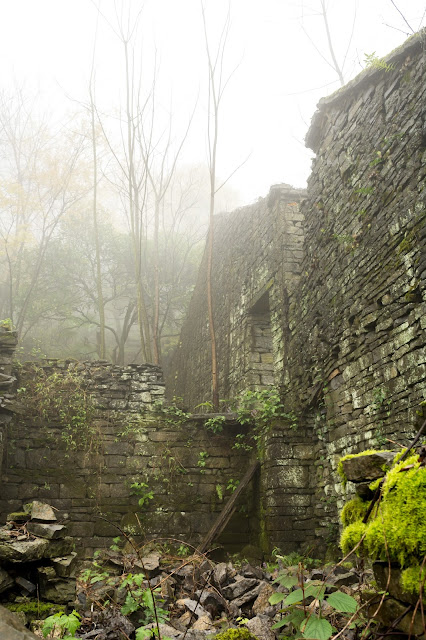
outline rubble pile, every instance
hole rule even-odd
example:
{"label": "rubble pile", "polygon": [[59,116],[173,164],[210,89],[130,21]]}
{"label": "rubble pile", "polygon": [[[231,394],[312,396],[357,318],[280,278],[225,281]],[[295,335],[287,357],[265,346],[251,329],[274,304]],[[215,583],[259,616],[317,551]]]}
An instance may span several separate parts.
{"label": "rubble pile", "polygon": [[[241,625],[260,640],[274,640],[279,634],[271,628],[281,616],[281,604],[271,605],[268,599],[277,591],[289,593],[276,579],[281,570],[278,566],[272,569],[270,565],[260,567],[244,562],[236,566],[230,562],[215,563],[204,556],[195,555],[183,560],[162,556],[153,549],[149,554],[122,553],[110,550],[102,552],[97,559],[97,574],[90,570],[83,573],[77,585],[77,600],[83,623],[76,636],[84,639],[109,640],[132,637],[136,629],[156,630],[156,622],[153,615],[148,623],[146,614],[149,607],[145,594],[154,590],[161,636],[179,640],[206,640],[229,628],[239,629]],[[336,567],[333,571],[316,569],[306,572],[305,581],[327,579],[328,591],[332,592],[338,589],[353,593],[360,585],[360,575],[352,568]],[[294,566],[284,571],[296,573],[300,567]],[[117,629],[123,631],[126,635],[117,634]],[[143,580],[135,579],[140,574]]]}
{"label": "rubble pile", "polygon": [[47,504],[36,501],[23,506],[23,511],[9,514],[5,525],[0,528],[0,599],[11,611],[18,611],[26,607],[22,606],[31,598],[59,605],[73,604],[75,599],[76,581],[74,573],[76,556],[73,539],[66,535],[66,526],[58,522],[55,511]]}

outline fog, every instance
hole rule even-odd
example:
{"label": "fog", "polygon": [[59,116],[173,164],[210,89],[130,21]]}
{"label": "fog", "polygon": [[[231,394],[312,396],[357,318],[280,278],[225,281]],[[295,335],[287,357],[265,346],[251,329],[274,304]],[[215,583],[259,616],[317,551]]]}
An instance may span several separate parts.
{"label": "fog", "polygon": [[[212,135],[214,123],[200,0],[19,0],[1,3],[0,46],[3,79],[0,100],[0,160],[2,172],[0,235],[0,318],[19,331],[21,357],[52,357],[105,358],[120,363],[145,360],[167,364],[188,306],[203,248],[209,213],[208,124]],[[216,73],[222,72],[222,93],[217,122],[216,187],[215,212],[228,211],[266,195],[271,184],[282,182],[305,187],[313,154],[303,144],[317,101],[341,85],[333,55],[347,82],[365,67],[367,55],[384,56],[425,23],[425,1],[357,0],[327,2],[325,17],[319,0],[230,0],[204,0],[207,42],[214,61],[219,51]]]}

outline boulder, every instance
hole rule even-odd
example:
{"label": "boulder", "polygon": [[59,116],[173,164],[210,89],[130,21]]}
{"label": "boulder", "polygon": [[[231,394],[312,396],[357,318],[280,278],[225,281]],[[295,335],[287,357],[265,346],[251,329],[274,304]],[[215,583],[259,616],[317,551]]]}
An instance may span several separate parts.
{"label": "boulder", "polygon": [[25,627],[15,615],[0,605],[0,636],[1,640],[39,640],[36,636]]}

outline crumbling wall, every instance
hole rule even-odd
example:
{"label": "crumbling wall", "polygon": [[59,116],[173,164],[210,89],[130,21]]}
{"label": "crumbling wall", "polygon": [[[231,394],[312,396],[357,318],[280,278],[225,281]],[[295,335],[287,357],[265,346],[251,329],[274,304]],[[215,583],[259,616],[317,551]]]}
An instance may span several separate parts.
{"label": "crumbling wall", "polygon": [[[305,192],[286,185],[274,185],[267,197],[251,205],[217,217],[215,227],[213,261],[213,300],[217,339],[220,396],[223,400],[234,397],[244,388],[265,388],[281,381],[285,367],[288,306],[286,301],[297,287],[300,275],[303,237],[303,217],[298,207]],[[206,266],[204,260],[200,268],[199,276],[167,383],[167,395],[182,397],[190,408],[211,399],[211,361],[206,292]]]}
{"label": "crumbling wall", "polygon": [[[6,514],[20,509],[22,504],[34,499],[42,499],[69,516],[67,531],[76,541],[78,554],[90,557],[95,549],[110,545],[113,537],[119,535],[116,524],[133,534],[141,534],[148,537],[174,537],[196,544],[207,533],[231,492],[227,487],[230,480],[237,483],[244,474],[248,462],[246,453],[232,450],[236,433],[242,430],[232,420],[226,424],[226,433],[214,435],[204,427],[206,416],[188,417],[178,412],[163,413],[156,403],[162,400],[164,391],[161,370],[153,365],[132,365],[120,367],[103,362],[87,363],[50,361],[40,365],[29,364],[17,370],[18,382],[19,413],[7,426],[7,440],[1,479],[0,516],[4,521]],[[62,381],[69,380],[69,374],[76,374],[85,391],[93,400],[94,409],[86,435],[81,432],[82,424],[69,430],[60,419],[60,407],[55,416],[40,410],[32,383],[44,385],[49,376],[55,376],[58,394],[67,394],[67,388]],[[253,492],[251,486],[238,505],[238,510],[220,539],[227,549],[233,551],[250,542],[257,531],[257,520],[253,520]],[[144,504],[140,507],[137,502],[145,496]],[[139,490],[130,486],[139,482]],[[70,400],[76,397],[71,388]]]}

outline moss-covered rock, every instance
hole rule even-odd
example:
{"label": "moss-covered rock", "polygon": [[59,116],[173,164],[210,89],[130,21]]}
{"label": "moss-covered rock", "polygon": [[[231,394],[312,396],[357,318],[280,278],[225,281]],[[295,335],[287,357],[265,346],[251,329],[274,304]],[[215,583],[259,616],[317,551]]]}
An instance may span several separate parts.
{"label": "moss-covered rock", "polygon": [[215,640],[258,640],[257,636],[253,635],[247,628],[242,627],[238,628],[229,629],[215,636]]}
{"label": "moss-covered rock", "polygon": [[[356,501],[351,501],[341,515],[347,524],[342,534],[340,544],[345,555],[365,536],[358,551],[374,560],[397,562],[403,567],[409,564],[414,566],[420,563],[426,552],[426,520],[424,516],[426,509],[426,468],[419,463],[418,455],[414,454],[407,459],[398,463],[387,473],[383,485],[381,500],[373,510],[369,521],[366,526],[361,522],[365,512]],[[353,519],[358,515],[359,519]]]}

